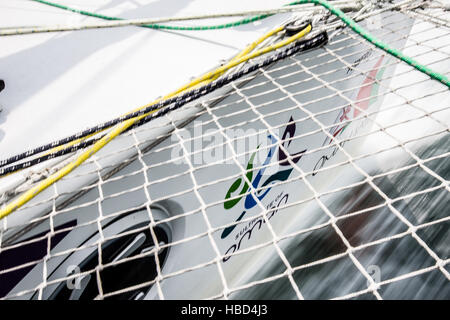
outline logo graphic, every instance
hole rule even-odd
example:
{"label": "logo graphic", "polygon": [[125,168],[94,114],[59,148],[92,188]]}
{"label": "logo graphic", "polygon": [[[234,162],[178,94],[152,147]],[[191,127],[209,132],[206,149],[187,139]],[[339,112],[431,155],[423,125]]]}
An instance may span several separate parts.
{"label": "logo graphic", "polygon": [[[344,107],[336,119],[335,123],[339,122],[340,124],[330,129],[329,133],[333,136],[331,140],[328,136],[322,145],[331,144],[334,138],[343,133],[350,123],[350,120],[357,117],[363,111],[367,110],[371,104],[375,102],[378,97],[379,85],[378,81],[382,79],[386,66],[381,67],[381,65],[385,56],[381,56],[375,64],[372,70],[368,74],[362,84],[356,98],[356,109],[349,106]],[[364,55],[363,54],[364,59],[369,56],[370,51]],[[356,64],[359,64],[362,59],[361,57]],[[353,115],[350,113],[353,109]]]}
{"label": "logo graphic", "polygon": [[[292,117],[291,117],[279,143],[276,137],[270,135],[267,137],[272,145],[258,173],[254,176],[254,160],[260,146],[258,146],[256,151],[252,154],[246,168],[246,172],[245,179],[239,178],[232,184],[225,196],[224,208],[228,210],[236,206],[246,194],[244,202],[244,209],[235,222],[239,221],[244,217],[248,210],[252,208],[268,194],[271,190],[270,184],[278,181],[281,182],[288,179],[293,169],[291,162],[287,160],[287,156],[284,151],[288,149],[295,134],[296,126]],[[355,107],[347,106],[342,109],[336,118],[335,123],[340,123],[329,130],[331,137],[327,136],[322,145],[330,145],[336,137],[342,134],[350,124],[350,120],[352,120],[369,108],[371,104],[377,100],[379,88],[379,81],[381,80],[386,67],[381,65],[385,56],[381,56],[377,61],[364,80],[356,98]],[[270,176],[263,182],[261,181],[267,167],[271,162],[273,157],[277,152],[278,156],[278,164],[282,169]],[[326,162],[336,155],[338,148],[336,147],[331,154],[322,156],[314,167],[313,177],[317,174],[319,169],[323,167]],[[306,149],[291,155],[291,160],[294,165],[299,161],[307,149]],[[224,239],[235,229],[236,224],[225,229],[220,237]],[[357,65],[362,61],[368,58],[372,54],[368,52],[354,64]],[[248,193],[250,188],[256,191],[252,193]]]}
{"label": "logo graphic", "polygon": [[[288,179],[293,169],[291,162],[288,159],[288,155],[283,151],[288,149],[295,135],[296,125],[292,117],[290,117],[289,122],[282,136],[281,141],[278,142],[277,138],[270,135],[267,136],[272,146],[269,150],[267,156],[258,172],[254,175],[253,166],[254,158],[259,150],[260,144],[256,151],[252,154],[246,168],[246,179],[238,178],[231,186],[225,196],[224,208],[228,210],[237,205],[248,191],[250,187],[249,182],[251,183],[251,186],[256,192],[247,194],[244,201],[244,209],[235,222],[240,221],[244,216],[248,210],[252,208],[268,194],[272,188],[268,186],[278,181],[284,181]],[[261,181],[267,167],[276,153],[278,154],[278,164],[281,168],[279,171],[271,175],[263,182]],[[291,155],[291,160],[294,165],[298,162],[306,151],[306,149]],[[236,224],[225,229],[220,237],[224,239],[235,229]],[[241,191],[236,194],[241,186]]]}

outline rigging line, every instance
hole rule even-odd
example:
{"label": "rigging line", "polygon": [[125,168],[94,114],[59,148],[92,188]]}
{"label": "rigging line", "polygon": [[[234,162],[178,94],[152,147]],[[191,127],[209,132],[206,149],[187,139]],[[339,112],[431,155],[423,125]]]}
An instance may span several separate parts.
{"label": "rigging line", "polygon": [[66,25],[56,25],[24,28],[8,29],[0,29],[0,36],[6,36],[21,35],[39,33],[86,30],[104,28],[110,28],[128,26],[139,26],[167,22],[186,21],[193,20],[212,19],[237,16],[260,15],[272,15],[281,13],[285,13],[304,10],[304,7],[296,3],[292,3],[287,6],[280,8],[261,10],[255,10],[236,12],[212,14],[197,15],[181,17],[172,17],[154,18],[119,20],[84,24]]}
{"label": "rigging line", "polygon": [[[225,65],[201,76],[193,80],[186,85],[160,99],[136,109],[122,116],[108,121],[75,134],[21,153],[0,161],[0,168],[48,150],[53,149],[68,144],[83,138],[88,138],[117,124],[124,121],[152,111],[171,103],[175,103],[175,98],[171,99],[172,97],[196,86],[200,86],[212,81],[230,69],[260,55],[281,47],[286,44],[293,41],[286,38],[284,45],[281,41],[275,44],[276,47],[270,46],[266,47],[265,52],[261,49],[251,53],[254,48],[268,38],[283,30],[283,26],[270,31],[248,46],[232,59]],[[296,35],[298,40],[311,30],[311,25],[306,25],[302,32]],[[59,150],[51,150],[54,152]]]}
{"label": "rigging line", "polygon": [[[88,150],[81,155],[74,161],[36,186],[24,193],[24,194],[4,208],[0,210],[0,219],[18,208],[30,200],[53,183],[59,180],[81,164],[122,132],[147,116],[145,114],[136,118],[130,119],[123,122],[102,138],[97,142]],[[322,6],[340,19],[356,33],[380,49],[401,60],[423,73],[440,82],[450,88],[450,81],[446,76],[431,69],[426,66],[419,63],[412,58],[393,48],[376,38],[361,27],[353,20],[347,16],[344,12],[334,6],[327,1],[323,0],[301,0],[294,3],[297,4],[304,4],[311,3]],[[202,79],[205,80],[214,75],[210,75],[208,78]],[[211,83],[205,86],[211,85]]]}
{"label": "rigging line", "polygon": [[[156,24],[146,24],[140,26],[142,27],[156,29],[174,30],[179,31],[194,31],[215,30],[229,28],[247,24],[264,19],[274,14],[261,14],[251,17],[242,19],[234,22],[222,24],[215,25],[193,26],[175,26]],[[125,19],[118,17],[109,16],[89,11],[74,8],[64,5],[48,1],[42,0],[29,0],[43,4],[72,12],[83,15],[111,21],[125,20]],[[351,8],[352,1],[348,0],[346,1],[336,1],[336,5],[342,6],[344,10]],[[286,6],[296,5],[294,3],[290,3],[285,5]],[[347,8],[343,7],[347,5]],[[308,8],[304,8],[304,10]]]}
{"label": "rigging line", "polygon": [[[239,73],[235,73],[232,78],[227,79],[227,82],[219,85],[206,87],[206,84],[215,80],[221,75],[214,76],[212,81],[205,81],[200,83],[199,90],[192,90],[174,99],[166,99],[156,106],[152,107],[155,110],[162,110],[159,112],[151,113],[134,125],[126,130],[127,131],[143,125],[152,120],[160,117],[166,114],[171,110],[177,109],[189,102],[217,89],[230,82],[239,78],[247,73],[240,75]],[[65,145],[57,147],[49,153],[31,160],[0,169],[0,177],[8,175],[30,167],[51,159],[53,159],[85,148],[93,144],[103,137],[100,137],[85,141],[79,138]],[[248,53],[260,42],[267,38],[270,33],[264,36],[250,45],[230,61],[236,60]],[[172,103],[175,105],[168,109],[160,109]],[[86,137],[85,139],[94,135],[99,132],[96,132]],[[143,109],[140,114],[144,113],[149,114]],[[134,113],[135,117],[139,115],[139,113]],[[132,118],[132,113],[128,117]]]}
{"label": "rigging line", "polygon": [[[36,185],[2,208],[0,210],[0,219],[4,218],[19,208],[32,199],[51,185],[68,174],[101,149],[112,140],[126,130],[142,120],[163,115],[177,108],[181,107],[181,99],[179,103],[175,103],[171,107],[158,110],[152,115],[146,114],[125,121],[115,127],[92,146],[81,154],[74,160],[55,173],[51,175]],[[292,44],[260,62],[247,67],[233,75],[228,75],[208,84],[201,88],[192,90],[197,95],[197,98],[221,87],[227,83],[231,82],[244,75],[292,55],[298,52],[307,50],[324,44],[328,39],[325,31],[311,39],[302,41],[296,41],[295,36]],[[186,102],[193,101],[190,97]]]}
{"label": "rigging line", "polygon": [[[174,26],[155,24],[149,24],[141,25],[141,27],[149,28],[154,29],[164,29],[169,30],[188,31],[211,30],[228,28],[242,25],[250,23],[266,18],[271,15],[260,15],[244,19],[229,23],[207,26]],[[79,14],[111,21],[124,20],[123,18],[104,15],[93,12],[87,11],[69,7],[64,5],[42,0],[29,0],[31,1],[40,3]]]}
{"label": "rigging line", "polygon": [[449,88],[450,88],[450,80],[445,75],[435,71],[416,61],[413,58],[406,55],[378,39],[361,27],[353,20],[338,8],[334,7],[332,4],[325,0],[301,0],[296,2],[296,4],[303,4],[312,3],[324,7],[334,15],[340,19],[357,34],[385,52],[406,63],[419,71],[440,82]]}

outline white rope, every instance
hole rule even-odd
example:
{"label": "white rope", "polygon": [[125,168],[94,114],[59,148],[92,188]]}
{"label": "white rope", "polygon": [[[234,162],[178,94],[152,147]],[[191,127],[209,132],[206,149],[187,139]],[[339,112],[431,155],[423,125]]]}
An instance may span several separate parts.
{"label": "white rope", "polygon": [[[446,146],[425,154],[420,147],[447,140],[450,133],[448,90],[430,84],[431,80],[416,76],[415,70],[400,68],[401,64],[393,58],[382,65],[396,71],[378,78],[369,75],[368,66],[373,66],[382,54],[346,29],[340,29],[323,49],[292,57],[237,81],[215,96],[207,97],[198,102],[203,107],[187,106],[161,120],[133,130],[122,136],[109,148],[55,185],[53,192],[43,195],[15,213],[19,215],[31,210],[41,210],[42,214],[17,224],[10,219],[0,232],[0,254],[42,241],[47,243],[46,254],[39,259],[0,270],[0,276],[29,267],[41,268],[36,282],[9,292],[6,299],[36,295],[44,300],[52,289],[67,281],[88,275],[95,276],[99,292],[97,299],[109,298],[153,286],[154,298],[167,299],[174,297],[168,285],[194,273],[203,274],[212,269],[217,279],[213,284],[216,289],[198,295],[205,299],[233,299],[266,292],[258,291],[258,287],[285,285],[290,298],[305,299],[313,298],[352,299],[369,295],[378,299],[393,298],[386,293],[389,288],[400,298],[422,293],[400,290],[402,283],[425,277],[439,277],[440,281],[450,281],[449,258],[441,252],[446,239],[436,230],[446,228],[450,222],[450,215],[440,208],[450,192],[449,181],[441,169],[450,156]],[[316,170],[295,162],[291,155],[286,158],[294,173],[287,179],[262,188],[252,186],[242,161],[255,152],[255,148],[240,150],[235,146],[246,139],[276,134],[290,124],[295,124],[299,130],[288,140],[295,144],[317,137],[328,137],[331,143],[311,145],[302,157],[309,158],[336,147],[339,158]],[[441,53],[432,63],[445,65],[449,55],[448,32],[439,32],[419,41],[436,27],[422,17],[409,34],[404,49],[412,51],[418,48],[415,58],[425,59],[437,52]],[[107,292],[100,276],[103,270],[154,256],[157,274],[154,279]],[[241,197],[254,196],[256,209],[238,221],[228,220],[216,222],[214,214],[224,214],[222,194],[208,199],[206,190],[221,190],[241,177],[251,186]],[[281,228],[276,221],[268,218],[275,210],[256,196],[269,188],[289,188],[302,183],[304,193],[276,209],[292,214],[304,207],[304,217],[322,217],[309,224],[292,224],[291,228]],[[155,249],[112,262],[102,260],[102,246],[111,241],[149,229]],[[251,242],[232,253],[225,252],[217,235],[230,226],[244,226],[260,218],[266,237]],[[229,258],[229,263],[262,252],[271,252],[278,268],[276,273],[248,274],[228,271],[222,259]],[[100,263],[75,275],[49,276],[53,270],[50,261],[84,251],[98,254]],[[213,253],[193,263],[169,270],[157,252],[185,248],[198,241],[212,248]],[[423,263],[392,261],[392,271],[376,281],[369,272],[367,263],[385,259],[383,251],[390,246],[398,250],[401,241],[407,241],[412,258],[422,259]],[[104,229],[107,222],[139,209],[146,215],[146,225],[120,234],[108,234]],[[50,250],[51,239],[67,231],[75,233],[84,228],[94,228],[98,234],[96,241]],[[160,226],[189,220],[201,223],[195,233],[187,232],[165,244],[159,244],[155,230]],[[325,254],[318,247],[313,260],[303,251],[312,238],[328,233],[333,234],[330,252]],[[322,187],[317,184],[314,175],[334,177],[340,169],[349,170],[360,178]],[[20,241],[10,241],[23,228],[46,223],[50,226],[49,232],[37,238]],[[182,203],[185,209],[155,221],[152,205],[169,201]],[[333,127],[362,122],[374,125],[366,131],[334,137],[331,133]],[[389,138],[390,143],[350,151],[342,142],[350,143],[381,136]],[[410,29],[400,24],[383,26],[377,35],[384,37],[394,32],[391,41],[398,44]],[[417,3],[407,2],[413,6],[400,11],[384,10],[378,13],[386,21],[410,21],[409,13]],[[357,102],[353,97],[361,78],[369,79],[366,85],[376,85],[380,90]],[[397,163],[384,163],[370,171],[362,163],[397,152],[406,157],[395,159]],[[209,162],[197,164],[192,159],[216,148],[229,149],[230,153]],[[422,133],[413,133],[406,138],[397,136],[394,129],[425,122],[430,128]],[[74,227],[57,229],[59,219],[76,213],[88,215]],[[349,106],[360,112],[351,120],[324,121]],[[108,203],[134,197],[138,193],[142,194],[139,201],[126,207],[111,207]],[[305,259],[295,260],[285,244],[294,242],[303,238],[295,252],[305,254]],[[375,99],[384,100],[382,109],[361,109],[360,103]],[[382,181],[400,182],[397,177],[411,177],[398,185],[398,193],[385,190]],[[229,163],[233,170],[219,169],[214,179],[204,179],[201,173]],[[389,223],[370,234],[358,233],[381,219]],[[237,136],[228,136],[227,131],[250,127],[262,129]],[[383,114],[415,112],[408,117],[392,118],[387,124],[382,121]],[[367,203],[345,198],[350,195],[377,197],[377,201]],[[211,142],[216,135],[222,139],[191,150],[187,147],[200,139]],[[182,131],[185,126],[194,132],[203,128],[212,129],[195,136],[183,136]],[[342,281],[364,281],[359,287],[333,281],[341,270]],[[270,120],[284,115],[297,114],[289,124]],[[277,142],[259,147],[263,153],[275,145],[288,155],[288,150]],[[110,176],[104,174],[125,164],[132,165]],[[352,225],[360,239],[354,240],[346,227]],[[254,162],[253,172],[272,166]],[[372,50],[361,65],[355,64],[355,60],[366,54],[368,50]],[[76,202],[60,203],[83,192]],[[142,183],[125,187],[131,179],[141,179]],[[428,88],[422,92],[407,90],[413,86]],[[401,77],[410,79],[406,84],[394,82]],[[176,147],[182,151],[176,156],[168,156]],[[175,181],[186,181],[172,188],[167,187]],[[372,9],[357,13],[369,17]],[[429,106],[423,102],[429,99],[437,104]],[[429,209],[422,208],[424,201],[429,201]],[[177,168],[163,174],[164,168]],[[257,260],[246,262],[257,267]],[[344,74],[337,79],[332,76],[336,73]],[[76,181],[90,181],[78,186]],[[98,213],[88,213],[92,206]],[[328,271],[326,275],[320,274],[319,269]],[[413,176],[419,170],[424,176]],[[111,189],[113,183],[122,188]],[[432,281],[420,279],[427,285]],[[181,161],[183,166],[173,167]]]}
{"label": "white rope", "polygon": [[[252,16],[263,15],[269,15],[301,11],[306,11],[317,10],[309,4],[304,5],[295,5],[287,7],[261,10],[250,10],[226,13],[208,14],[203,14],[180,17],[145,18],[135,19],[127,19],[116,21],[92,22],[67,25],[54,25],[44,26],[22,27],[16,27],[0,28],[0,36],[7,36],[54,32],[73,31],[87,30],[92,29],[111,28],[129,26],[137,26],[175,22],[214,19],[232,17]],[[342,10],[358,10],[361,6],[353,1],[348,1],[335,5]]]}

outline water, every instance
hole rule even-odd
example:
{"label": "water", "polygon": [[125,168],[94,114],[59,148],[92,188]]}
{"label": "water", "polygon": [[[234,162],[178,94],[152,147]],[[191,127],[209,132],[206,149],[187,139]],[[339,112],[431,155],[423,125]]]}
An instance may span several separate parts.
{"label": "water", "polygon": [[[395,281],[390,280],[416,271],[435,266],[437,262],[410,233],[375,245],[370,245],[353,253],[356,258],[377,283],[383,283],[377,291],[383,299],[450,299],[450,282],[439,268]],[[303,297],[307,299],[327,299],[339,297],[358,291],[365,290],[368,286],[367,278],[359,271],[346,252],[346,246],[331,225],[318,230],[303,234],[280,244],[292,267],[300,266],[340,254],[342,257],[301,269],[293,273],[293,277]],[[385,239],[408,231],[408,225],[385,204],[379,208],[337,221],[337,225],[351,245],[356,247],[381,239]],[[394,202],[393,207],[410,223],[415,226],[436,222],[450,215],[450,198],[447,190],[442,187],[435,190]],[[408,170],[374,179],[374,183],[391,199],[402,197],[435,186],[439,186],[441,182],[416,165]],[[357,191],[353,189],[334,201],[326,203],[331,212],[338,212],[337,216],[371,207],[383,202],[380,196],[369,184],[362,184]],[[450,257],[450,222],[448,219],[418,229],[416,234],[442,261]],[[243,299],[298,299],[287,276],[280,279],[237,292],[234,298]],[[445,136],[433,144],[419,149],[416,153],[422,160],[450,151],[450,140]],[[450,160],[447,156],[425,163],[428,168],[447,181],[450,176]],[[282,263],[275,263],[264,268],[264,274],[259,274],[259,279],[283,273],[286,269]],[[357,299],[377,299],[373,293],[369,292],[354,298]],[[398,167],[416,163],[412,160],[398,164]],[[380,169],[369,174],[380,174]],[[447,264],[444,268],[449,272],[450,268]]]}

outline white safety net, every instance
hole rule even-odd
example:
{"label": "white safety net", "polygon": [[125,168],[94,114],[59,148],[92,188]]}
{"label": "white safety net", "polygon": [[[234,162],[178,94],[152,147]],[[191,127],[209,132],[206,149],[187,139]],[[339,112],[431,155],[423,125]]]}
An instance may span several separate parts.
{"label": "white safety net", "polygon": [[[329,39],[327,44],[288,57],[236,80],[222,88],[119,136],[76,169],[0,222],[0,296],[4,299],[385,299],[450,299],[450,186],[450,92],[448,87],[376,47],[351,30],[323,8],[298,16],[312,18],[314,29],[306,39],[326,29]],[[363,1],[360,9],[346,12],[374,36],[431,69],[450,77],[450,13],[448,4],[440,1]],[[75,158],[82,150],[31,169],[23,182],[2,195],[3,206]],[[262,61],[273,52],[256,60]]]}

